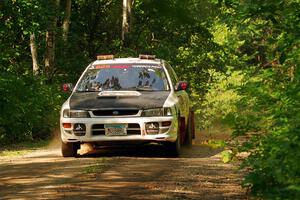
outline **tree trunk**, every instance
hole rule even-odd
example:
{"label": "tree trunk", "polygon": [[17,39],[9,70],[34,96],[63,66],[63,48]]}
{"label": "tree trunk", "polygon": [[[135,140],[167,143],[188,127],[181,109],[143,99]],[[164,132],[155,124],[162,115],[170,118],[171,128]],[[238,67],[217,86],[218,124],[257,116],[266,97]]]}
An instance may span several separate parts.
{"label": "tree trunk", "polygon": [[[45,65],[45,73],[48,79],[50,80],[55,67],[55,37],[57,18],[55,14],[49,23],[48,28],[48,29],[46,33],[46,46]],[[55,12],[59,7],[60,0],[55,0],[55,1],[52,6]]]}
{"label": "tree trunk", "polygon": [[47,77],[49,77],[51,72],[54,68],[55,54],[55,44],[54,40],[55,40],[54,30],[49,28],[47,32],[46,33],[46,47],[45,64],[45,73]]}
{"label": "tree trunk", "polygon": [[132,0],[123,0],[123,5],[122,9],[123,7],[122,22],[122,29],[121,38],[123,42],[126,42],[127,34],[129,33],[130,29],[131,22],[130,24],[131,18],[131,12],[132,4]]}
{"label": "tree trunk", "polygon": [[39,68],[38,61],[37,50],[35,40],[35,35],[33,32],[30,36],[30,46],[32,58],[33,69],[33,73],[34,75],[38,75],[39,73]]}
{"label": "tree trunk", "polygon": [[123,7],[122,22],[122,31],[121,35],[122,41],[125,41],[125,35],[127,32],[127,28],[128,24],[127,19],[128,15],[127,17],[127,4],[128,0],[123,0],[123,5],[122,9]]}
{"label": "tree trunk", "polygon": [[128,6],[127,5],[128,16],[128,20],[127,18],[128,22],[127,25],[128,23],[128,34],[131,30],[132,22],[132,11],[131,13],[132,9],[132,0],[127,0]]}
{"label": "tree trunk", "polygon": [[69,29],[70,23],[71,7],[72,1],[70,0],[65,0],[65,9],[64,7],[65,13],[63,23],[63,40],[66,42],[68,38]]}

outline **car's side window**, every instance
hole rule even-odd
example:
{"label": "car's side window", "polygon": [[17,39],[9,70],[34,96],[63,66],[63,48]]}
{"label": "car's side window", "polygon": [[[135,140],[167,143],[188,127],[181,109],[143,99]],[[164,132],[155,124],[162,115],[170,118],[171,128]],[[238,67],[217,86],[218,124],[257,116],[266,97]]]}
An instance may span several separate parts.
{"label": "car's side window", "polygon": [[178,78],[175,72],[172,67],[171,67],[169,63],[165,62],[165,66],[169,73],[173,86],[175,86],[178,81]]}

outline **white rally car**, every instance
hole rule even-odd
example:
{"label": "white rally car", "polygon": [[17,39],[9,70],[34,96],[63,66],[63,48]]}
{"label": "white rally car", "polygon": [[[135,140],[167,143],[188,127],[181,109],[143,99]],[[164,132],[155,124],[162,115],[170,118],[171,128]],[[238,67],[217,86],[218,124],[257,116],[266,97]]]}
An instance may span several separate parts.
{"label": "white rally car", "polygon": [[194,137],[194,120],[193,113],[190,109],[189,98],[185,90],[187,89],[187,82],[179,81],[174,71],[168,63],[161,59],[155,59],[155,56],[145,55],[140,55],[139,58],[114,58],[110,55],[104,56],[97,56],[97,60],[89,64],[81,76],[74,88],[69,84],[63,84],[63,91],[72,91],[71,95],[63,105],[61,110],[60,125],[62,144],[62,155],[65,157],[72,157],[77,155],[77,151],[82,143],[90,143],[96,148],[100,146],[122,143],[151,143],[153,142],[165,144],[169,153],[173,155],[178,155],[182,144],[191,144]]}

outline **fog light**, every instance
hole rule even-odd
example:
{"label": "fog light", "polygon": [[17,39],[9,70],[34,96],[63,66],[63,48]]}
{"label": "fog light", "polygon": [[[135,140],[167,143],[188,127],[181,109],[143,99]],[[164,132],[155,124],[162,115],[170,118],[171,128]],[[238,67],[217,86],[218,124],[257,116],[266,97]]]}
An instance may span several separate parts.
{"label": "fog light", "polygon": [[63,123],[63,127],[66,128],[71,128],[71,123]]}
{"label": "fog light", "polygon": [[159,132],[159,124],[156,122],[149,122],[151,123],[147,123],[146,126],[146,133],[149,134],[158,134]]}

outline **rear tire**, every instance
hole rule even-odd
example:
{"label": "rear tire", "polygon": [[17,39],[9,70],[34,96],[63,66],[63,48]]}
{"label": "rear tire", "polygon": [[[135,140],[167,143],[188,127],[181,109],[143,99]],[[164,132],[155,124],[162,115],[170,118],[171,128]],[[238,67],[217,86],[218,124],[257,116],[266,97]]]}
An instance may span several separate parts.
{"label": "rear tire", "polygon": [[80,147],[80,144],[78,143],[68,143],[68,142],[66,143],[62,142],[61,150],[63,158],[64,157],[75,157],[77,156],[77,152]]}

